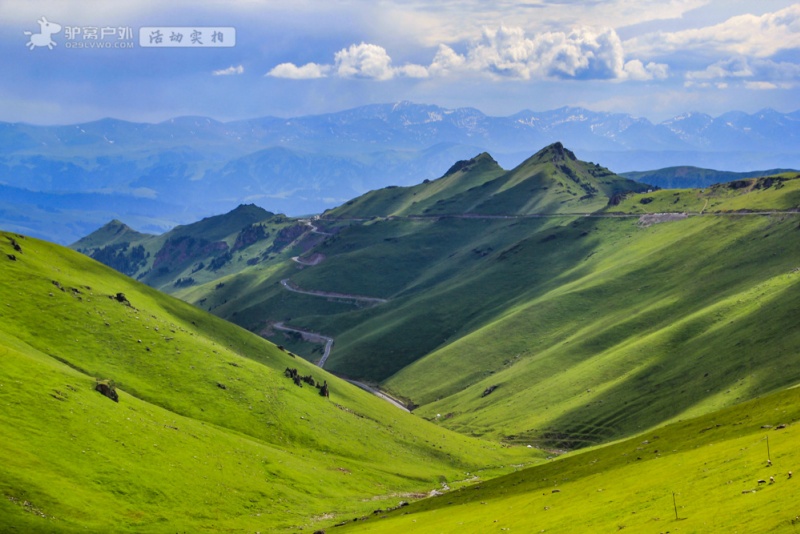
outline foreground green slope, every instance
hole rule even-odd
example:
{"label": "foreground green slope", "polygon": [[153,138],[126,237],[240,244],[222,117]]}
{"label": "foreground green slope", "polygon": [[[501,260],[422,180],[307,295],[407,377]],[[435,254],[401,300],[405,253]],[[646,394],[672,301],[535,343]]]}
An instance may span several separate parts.
{"label": "foreground green slope", "polygon": [[688,421],[676,423],[625,441],[573,455],[439,497],[419,502],[395,512],[374,514],[368,519],[348,523],[340,532],[422,533],[461,532],[654,532],[704,532],[795,533],[800,527],[799,480],[800,452],[796,445],[800,437],[800,388],[794,388]]}
{"label": "foreground green slope", "polygon": [[[372,499],[394,505],[408,493],[422,492],[465,478],[464,473],[487,468],[487,473],[503,471],[501,466],[535,459],[533,452],[466,438],[411,416],[241,329],[129,279],[81,255],[41,241],[4,233],[0,235],[0,469],[0,529],[4,532],[135,531],[139,532],[296,530],[329,523],[374,506]],[[330,384],[331,399],[322,398],[315,387],[297,388],[282,372],[289,365]],[[119,394],[119,404],[94,391],[95,379],[115,380]]]}

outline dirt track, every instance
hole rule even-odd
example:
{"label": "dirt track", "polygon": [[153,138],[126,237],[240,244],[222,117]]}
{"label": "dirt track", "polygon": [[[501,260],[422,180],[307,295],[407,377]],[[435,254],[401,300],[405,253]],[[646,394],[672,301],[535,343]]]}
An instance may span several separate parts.
{"label": "dirt track", "polygon": [[389,300],[380,298],[348,294],[310,290],[304,290],[292,283],[290,279],[287,278],[280,281],[281,285],[286,289],[290,291],[302,294],[326,298],[337,298],[375,304],[385,303]]}
{"label": "dirt track", "polygon": [[318,367],[323,368],[330,354],[334,342],[333,338],[328,337],[323,335],[294,328],[288,327],[279,322],[271,326],[278,330],[299,333],[305,341],[316,343],[325,343],[323,355],[317,363]]}

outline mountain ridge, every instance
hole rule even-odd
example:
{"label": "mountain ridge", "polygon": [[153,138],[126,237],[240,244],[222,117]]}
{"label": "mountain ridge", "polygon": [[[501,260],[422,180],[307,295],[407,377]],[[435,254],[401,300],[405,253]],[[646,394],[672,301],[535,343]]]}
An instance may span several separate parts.
{"label": "mountain ridge", "polygon": [[[800,168],[800,159],[795,148],[800,142],[800,112],[736,113],[707,118],[693,126],[689,119],[654,122],[629,115],[566,107],[543,112],[525,111],[506,116],[490,116],[474,108],[454,108],[403,102],[371,105],[319,115],[284,118],[268,117],[222,122],[207,117],[180,117],[152,124],[109,119],[63,126],[42,126],[0,123],[0,185],[12,188],[18,203],[0,201],[0,225],[69,244],[120,213],[151,231],[163,231],[179,223],[230,210],[240,203],[258,202],[271,211],[297,215],[319,213],[370,190],[391,185],[409,185],[441,176],[453,162],[487,151],[505,168],[514,168],[536,148],[561,140],[584,161],[599,161],[616,172],[689,165],[733,171],[767,168]],[[53,194],[62,195],[53,207]],[[107,207],[99,195],[106,195]]]}
{"label": "mountain ridge", "polygon": [[646,190],[651,187],[616,175],[601,165],[579,161],[575,154],[559,141],[541,149],[514,168],[506,171],[486,152],[467,160],[457,162],[440,178],[410,187],[391,187],[373,191],[326,212],[321,216],[330,218],[387,216],[432,216],[477,214],[502,215],[544,214],[597,211],[628,192]]}

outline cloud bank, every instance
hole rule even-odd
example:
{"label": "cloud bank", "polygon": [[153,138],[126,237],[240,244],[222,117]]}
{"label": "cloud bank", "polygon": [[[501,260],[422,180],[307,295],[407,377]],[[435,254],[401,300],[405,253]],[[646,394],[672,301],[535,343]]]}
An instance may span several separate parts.
{"label": "cloud bank", "polygon": [[493,79],[516,79],[635,80],[641,81],[667,78],[668,65],[634,59],[626,61],[623,44],[616,32],[610,28],[598,30],[586,27],[575,28],[569,32],[543,32],[530,36],[521,28],[501,26],[497,28],[485,28],[479,38],[467,44],[465,53],[461,54],[447,44],[440,44],[434,57],[429,65],[409,64],[395,66],[386,49],[378,45],[365,43],[354,44],[337,52],[332,65],[307,64],[300,66],[289,63],[281,63],[266,74],[273,77],[297,79],[323,78],[330,75],[343,78],[359,78],[383,81],[399,77],[417,78],[444,77],[469,74],[483,76]]}

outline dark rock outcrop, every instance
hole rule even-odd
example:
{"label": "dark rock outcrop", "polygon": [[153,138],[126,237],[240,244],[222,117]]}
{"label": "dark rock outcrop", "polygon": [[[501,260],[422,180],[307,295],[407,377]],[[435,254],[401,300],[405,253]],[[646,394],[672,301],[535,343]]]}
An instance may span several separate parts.
{"label": "dark rock outcrop", "polygon": [[99,392],[103,395],[115,402],[119,402],[119,398],[115,388],[115,383],[111,380],[98,380],[94,389]]}

